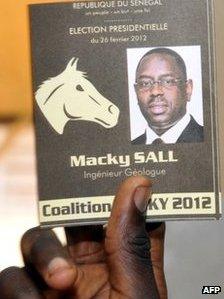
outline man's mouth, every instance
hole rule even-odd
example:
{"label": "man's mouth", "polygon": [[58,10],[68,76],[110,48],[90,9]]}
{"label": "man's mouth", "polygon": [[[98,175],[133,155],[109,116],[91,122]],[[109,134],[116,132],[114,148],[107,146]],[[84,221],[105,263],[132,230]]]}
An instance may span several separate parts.
{"label": "man's mouth", "polygon": [[167,109],[167,105],[164,103],[155,102],[150,104],[149,105],[148,107],[152,113],[157,114],[161,114],[165,113]]}

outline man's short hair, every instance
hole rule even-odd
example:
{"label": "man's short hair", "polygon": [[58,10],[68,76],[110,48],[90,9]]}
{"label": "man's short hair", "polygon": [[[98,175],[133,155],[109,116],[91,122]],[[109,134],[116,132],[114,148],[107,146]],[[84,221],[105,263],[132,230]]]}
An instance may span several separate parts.
{"label": "man's short hair", "polygon": [[182,57],[176,52],[168,48],[155,48],[151,50],[150,50],[146,53],[143,55],[138,64],[136,70],[136,75],[142,60],[147,56],[154,54],[168,55],[174,58],[180,70],[184,77],[184,79],[187,79],[187,76],[186,65]]}

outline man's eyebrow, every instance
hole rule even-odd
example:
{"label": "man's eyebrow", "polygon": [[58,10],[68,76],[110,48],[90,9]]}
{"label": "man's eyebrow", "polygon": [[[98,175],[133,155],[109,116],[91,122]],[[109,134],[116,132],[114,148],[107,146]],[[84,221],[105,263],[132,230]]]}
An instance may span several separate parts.
{"label": "man's eyebrow", "polygon": [[152,79],[153,81],[153,77],[151,76],[146,75],[142,75],[138,77],[135,78],[138,79]]}
{"label": "man's eyebrow", "polygon": [[180,76],[176,76],[178,75],[172,72],[170,73],[164,74],[160,76],[159,77],[159,78],[170,77],[174,77],[175,78]]}
{"label": "man's eyebrow", "polygon": [[[136,80],[143,79],[150,79],[154,80],[154,77],[153,77],[149,75],[143,75],[145,74],[141,75],[135,79],[138,79]],[[176,75],[172,72],[170,73],[163,74],[158,77],[160,80],[160,78],[169,77],[176,77]]]}

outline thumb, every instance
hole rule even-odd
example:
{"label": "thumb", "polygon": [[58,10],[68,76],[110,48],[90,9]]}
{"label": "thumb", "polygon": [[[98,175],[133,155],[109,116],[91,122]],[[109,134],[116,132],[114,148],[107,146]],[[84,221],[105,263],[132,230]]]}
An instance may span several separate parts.
{"label": "thumb", "polygon": [[151,182],[147,179],[143,177],[131,177],[124,181],[119,188],[114,203],[110,219],[108,224],[106,236],[105,245],[108,261],[110,277],[110,282],[112,289],[112,293],[110,298],[136,298],[140,299],[151,298],[159,298],[154,277],[149,251],[150,249],[149,239],[145,227],[145,219],[144,215],[151,192]]}

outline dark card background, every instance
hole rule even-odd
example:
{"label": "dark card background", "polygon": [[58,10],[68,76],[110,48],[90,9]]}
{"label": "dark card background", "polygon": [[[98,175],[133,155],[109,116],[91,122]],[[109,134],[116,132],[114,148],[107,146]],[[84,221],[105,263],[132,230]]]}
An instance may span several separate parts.
{"label": "dark card background", "polygon": [[[134,15],[119,15],[119,24],[168,23],[170,30],[150,32],[150,41],[145,42],[117,44],[92,44],[88,41],[95,35],[69,35],[69,27],[86,26],[98,26],[112,24],[103,22],[107,19],[114,19],[114,16],[84,16],[84,10],[74,10],[71,3],[36,5],[30,6],[32,51],[33,61],[33,84],[35,92],[42,82],[50,77],[54,77],[64,70],[69,60],[73,57],[79,57],[78,69],[88,73],[88,78],[102,95],[111,100],[120,110],[120,116],[118,125],[111,129],[106,129],[96,123],[83,121],[69,122],[66,126],[63,135],[58,135],[51,127],[36,104],[34,105],[36,130],[39,186],[39,199],[50,199],[107,195],[113,195],[122,178],[106,178],[93,181],[83,179],[83,167],[70,168],[70,155],[100,156],[110,153],[117,155],[123,155],[128,154],[132,156],[134,152],[145,151],[173,150],[179,161],[178,163],[157,163],[149,165],[139,164],[129,166],[140,169],[144,166],[155,169],[166,168],[167,176],[155,178],[154,193],[197,192],[217,192],[216,170],[216,150],[212,154],[212,139],[216,148],[214,136],[215,128],[215,118],[213,121],[214,105],[214,99],[210,97],[210,87],[212,83],[209,76],[211,71],[213,81],[213,73],[210,67],[209,60],[214,58],[208,54],[213,50],[209,47],[208,38],[209,34],[208,27],[207,1],[170,0],[171,1],[163,1],[163,6],[152,6],[150,14],[146,13]],[[130,141],[130,131],[126,49],[133,47],[182,46],[200,45],[202,54],[203,97],[204,117],[204,143],[198,143],[161,145],[156,147],[151,145],[133,146]],[[117,166],[85,167],[86,171],[93,172],[107,170],[120,170],[124,169]],[[116,36],[124,36],[129,34],[125,33],[116,33]],[[107,36],[108,32],[97,36]],[[129,21],[123,21],[128,17]]]}

